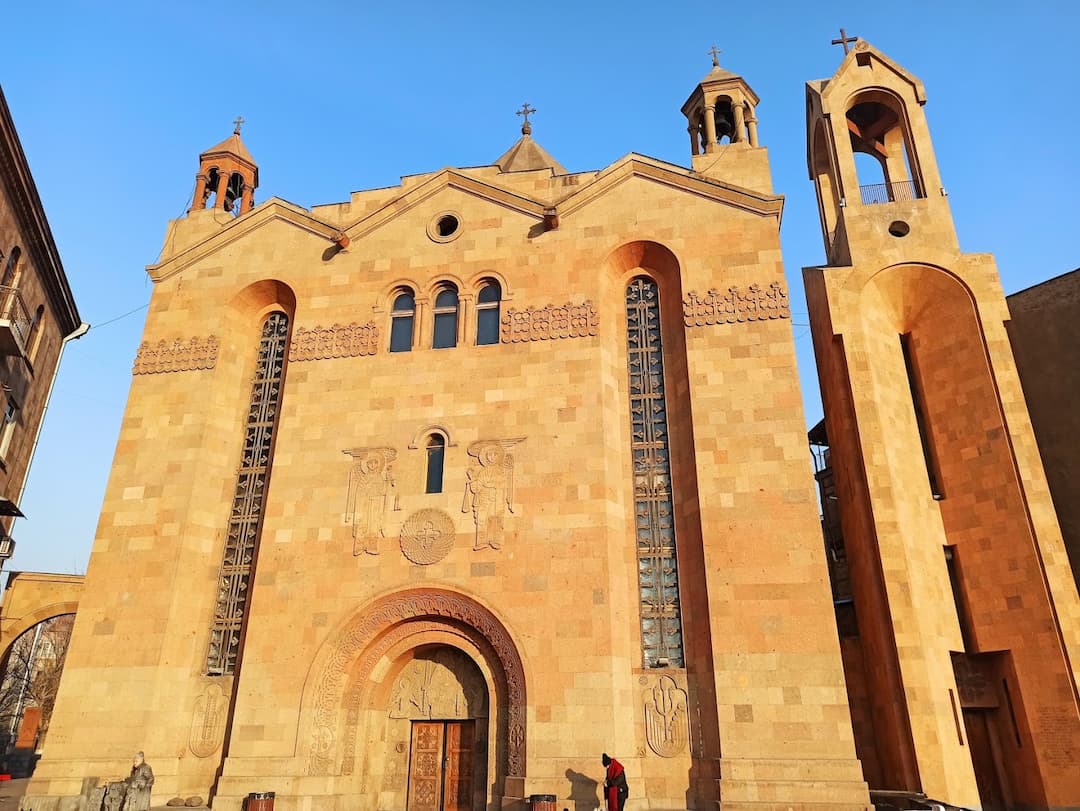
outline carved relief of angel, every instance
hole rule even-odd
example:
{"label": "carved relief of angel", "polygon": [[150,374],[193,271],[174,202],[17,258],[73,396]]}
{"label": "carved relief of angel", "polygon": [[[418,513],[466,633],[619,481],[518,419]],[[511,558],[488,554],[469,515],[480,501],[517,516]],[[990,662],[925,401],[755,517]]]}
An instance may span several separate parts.
{"label": "carved relief of angel", "polygon": [[476,528],[474,549],[501,548],[503,538],[505,513],[513,511],[514,457],[508,450],[524,438],[501,440],[482,440],[471,444],[466,451],[477,461],[467,471],[467,479],[461,512],[472,512]]}
{"label": "carved relief of angel", "polygon": [[346,512],[346,520],[352,524],[354,543],[353,554],[358,555],[362,553],[378,554],[378,542],[384,535],[384,523],[391,492],[395,485],[391,463],[397,458],[397,450],[387,447],[373,448],[360,448],[342,451],[355,459],[350,473]]}

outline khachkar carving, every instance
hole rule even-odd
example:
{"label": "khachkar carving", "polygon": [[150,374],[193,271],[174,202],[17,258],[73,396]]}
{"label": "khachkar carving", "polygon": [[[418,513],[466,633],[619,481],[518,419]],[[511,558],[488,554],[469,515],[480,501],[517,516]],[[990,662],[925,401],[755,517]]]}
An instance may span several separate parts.
{"label": "khachkar carving", "polygon": [[425,508],[416,511],[409,516],[402,525],[400,536],[400,545],[404,556],[414,563],[421,565],[432,564],[445,558],[454,545],[455,529],[452,518],[445,512],[439,509]]}
{"label": "khachkar carving", "polygon": [[[333,762],[338,714],[341,708],[345,675],[359,655],[395,626],[429,619],[454,620],[477,633],[485,646],[489,646],[497,660],[499,681],[505,685],[508,745],[502,772],[509,776],[523,776],[526,759],[526,696],[524,672],[520,656],[507,630],[490,611],[464,595],[433,589],[420,589],[411,592],[389,596],[358,612],[346,628],[330,643],[331,651],[314,686],[311,700],[312,722],[307,773],[311,775],[329,774]],[[362,669],[370,674],[373,662]]]}
{"label": "khachkar carving", "polygon": [[379,554],[379,540],[385,536],[384,523],[391,491],[395,485],[391,463],[397,458],[397,450],[387,447],[345,449],[343,453],[352,457],[354,461],[350,472],[346,514],[346,520],[352,525],[354,542],[353,555],[359,555],[363,552],[370,554]]}
{"label": "khachkar carving", "polygon": [[667,758],[676,756],[684,751],[689,739],[689,729],[687,708],[688,694],[677,685],[674,679],[669,676],[661,676],[655,686],[644,693],[644,706],[646,739],[650,747],[658,756]]}
{"label": "khachkar carving", "polygon": [[326,328],[317,326],[311,329],[300,327],[296,331],[291,344],[289,361],[303,361],[372,355],[377,352],[379,340],[379,327],[372,321],[365,324],[334,325]]}
{"label": "khachkar carving", "polygon": [[176,339],[170,343],[164,340],[158,341],[155,345],[144,341],[140,346],[131,372],[136,375],[212,369],[216,363],[219,345],[217,338],[212,335],[204,339],[194,337],[187,341]]}
{"label": "khachkar carving", "polygon": [[203,758],[211,756],[222,744],[224,733],[227,703],[222,686],[209,683],[196,701],[189,738],[189,748],[196,757]]}
{"label": "khachkar carving", "polygon": [[598,314],[590,300],[578,305],[570,303],[560,306],[550,305],[540,308],[529,307],[523,310],[506,309],[502,315],[500,327],[500,342],[505,343],[512,343],[595,336],[598,331]]}
{"label": "khachkar carving", "polygon": [[511,447],[523,441],[524,437],[499,440],[481,440],[470,444],[466,452],[477,461],[468,470],[462,512],[473,514],[476,531],[474,549],[479,550],[485,548],[500,549],[503,541],[505,513],[513,513],[514,456],[508,452]]}
{"label": "khachkar carving", "polygon": [[737,286],[729,287],[726,293],[711,289],[704,297],[691,290],[684,302],[684,319],[686,326],[696,326],[790,318],[788,296],[781,283],[773,282],[766,290],[755,284],[750,285],[744,292]]}

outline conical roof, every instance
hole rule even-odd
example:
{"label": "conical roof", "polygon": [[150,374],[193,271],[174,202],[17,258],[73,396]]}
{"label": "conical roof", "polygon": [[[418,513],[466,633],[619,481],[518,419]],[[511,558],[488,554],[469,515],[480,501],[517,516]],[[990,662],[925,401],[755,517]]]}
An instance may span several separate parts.
{"label": "conical roof", "polygon": [[735,79],[741,79],[742,77],[718,65],[714,65],[707,75],[703,78],[699,84],[704,84],[717,81],[721,81]]}
{"label": "conical roof", "polygon": [[211,155],[215,155],[223,153],[233,155],[250,164],[254,165],[256,162],[241,140],[239,132],[235,130],[232,135],[213,147],[201,153],[200,158]]}
{"label": "conical roof", "polygon": [[500,157],[495,162],[503,172],[528,171],[543,169],[552,169],[557,174],[568,174],[568,171],[531,137],[531,127],[527,122],[522,128],[522,137],[516,142]]}

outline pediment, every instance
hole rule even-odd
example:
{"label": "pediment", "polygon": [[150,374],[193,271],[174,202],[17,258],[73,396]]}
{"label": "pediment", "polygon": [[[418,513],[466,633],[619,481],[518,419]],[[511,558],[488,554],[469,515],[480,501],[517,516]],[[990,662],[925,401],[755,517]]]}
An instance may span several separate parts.
{"label": "pediment", "polygon": [[340,232],[339,228],[316,218],[303,208],[279,198],[271,198],[243,216],[234,219],[219,230],[170,256],[167,260],[146,267],[147,273],[154,282],[162,281],[230,244],[266,226],[276,223],[284,223],[330,241]]}
{"label": "pediment", "polygon": [[[866,70],[862,63],[869,59],[872,66],[882,68],[911,87],[919,104],[926,104],[926,92],[922,81],[878,49],[865,40],[860,40],[846,56],[832,78],[817,89],[827,109],[835,101],[842,102],[846,99],[832,99],[833,95],[837,93],[847,94],[853,86],[870,86],[872,83],[862,76],[852,77],[853,82],[844,81],[853,73]],[[808,87],[814,84],[808,82]]]}
{"label": "pediment", "polygon": [[640,178],[762,216],[776,218],[778,223],[782,214],[784,199],[782,195],[766,195],[696,173],[687,169],[634,153],[630,153],[603,170],[589,183],[556,202],[555,207],[561,217],[568,217],[578,210],[601,198],[610,190],[632,178]]}

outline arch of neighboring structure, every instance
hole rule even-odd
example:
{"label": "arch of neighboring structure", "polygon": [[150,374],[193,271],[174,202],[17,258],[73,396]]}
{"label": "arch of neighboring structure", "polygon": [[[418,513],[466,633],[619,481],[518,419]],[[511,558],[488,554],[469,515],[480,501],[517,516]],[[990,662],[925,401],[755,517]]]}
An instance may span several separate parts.
{"label": "arch of neighboring structure", "polygon": [[493,728],[496,737],[495,774],[505,796],[521,796],[526,762],[526,675],[520,653],[504,623],[488,608],[469,595],[440,587],[404,590],[380,597],[351,614],[321,647],[308,672],[301,709],[301,729],[307,732],[302,740],[308,775],[349,775],[355,770],[355,748],[359,710],[379,694],[386,676],[386,662],[396,660],[410,650],[427,645],[448,645],[464,652],[480,668],[488,688]]}
{"label": "arch of neighboring structure", "polygon": [[[41,623],[63,616],[77,614],[78,601],[65,601],[50,604],[34,610],[18,618],[12,618],[10,626],[6,624],[0,625],[2,636],[0,643],[0,662],[5,661],[14,643],[25,633],[32,630]],[[5,616],[3,620],[8,621]]]}

